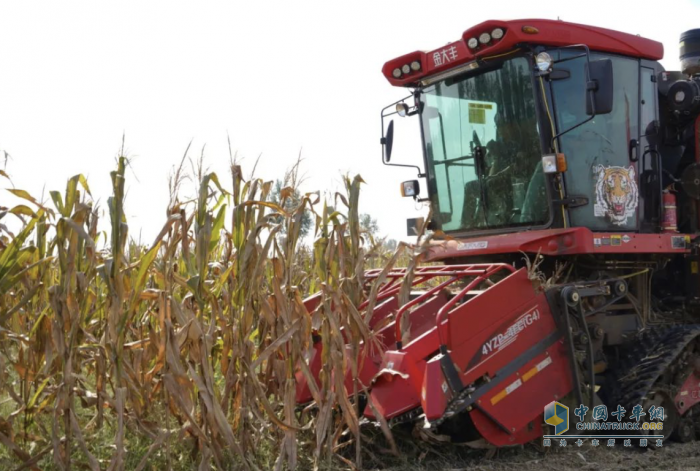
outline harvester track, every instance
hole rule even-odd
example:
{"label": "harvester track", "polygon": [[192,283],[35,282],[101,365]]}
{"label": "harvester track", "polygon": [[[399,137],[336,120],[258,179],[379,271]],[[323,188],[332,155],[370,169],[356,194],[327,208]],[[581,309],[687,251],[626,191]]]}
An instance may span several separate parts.
{"label": "harvester track", "polygon": [[[635,405],[645,403],[652,391],[663,390],[667,392],[672,400],[675,395],[676,389],[685,378],[680,376],[681,371],[677,371],[674,362],[691,343],[695,339],[700,335],[700,325],[686,325],[648,329],[633,342],[633,346],[625,352],[626,358],[620,361],[618,367],[607,376],[612,379],[606,384],[610,392],[606,395],[606,402],[609,407],[616,407],[620,405],[630,412]],[[671,430],[666,431],[669,435]]]}

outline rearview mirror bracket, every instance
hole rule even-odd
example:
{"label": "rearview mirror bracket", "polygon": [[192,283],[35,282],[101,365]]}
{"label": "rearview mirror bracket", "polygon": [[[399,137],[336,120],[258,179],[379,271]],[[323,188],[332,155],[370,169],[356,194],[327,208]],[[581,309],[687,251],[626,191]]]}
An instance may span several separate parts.
{"label": "rearview mirror bracket", "polygon": [[[385,132],[384,119],[397,113],[396,108],[397,104],[405,102],[410,96],[391,104],[382,109],[381,114],[381,118],[382,136],[380,140],[380,143],[382,147],[382,160],[383,164],[389,166],[413,168],[417,170],[419,178],[423,178],[427,175],[422,171],[420,167],[413,165],[390,163],[393,146],[393,118],[389,123]],[[409,117],[417,113],[415,112],[409,114]],[[392,110],[389,112],[386,110]]]}
{"label": "rearview mirror bracket", "polygon": [[584,53],[578,56],[563,59],[555,62],[558,63],[585,56],[586,62],[584,70],[586,75],[585,80],[586,88],[584,92],[586,96],[586,112],[589,116],[587,119],[553,136],[551,142],[551,148],[554,148],[554,144],[557,139],[575,129],[590,121],[598,114],[606,114],[612,111],[613,96],[612,67],[612,61],[609,59],[604,59],[593,61],[590,60],[590,51],[587,45],[583,44],[562,47],[561,49],[574,48],[584,48]]}

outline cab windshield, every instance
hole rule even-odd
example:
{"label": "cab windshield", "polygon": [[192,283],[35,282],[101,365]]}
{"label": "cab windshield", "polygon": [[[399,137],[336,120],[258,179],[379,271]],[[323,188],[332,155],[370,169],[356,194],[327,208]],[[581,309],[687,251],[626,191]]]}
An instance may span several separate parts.
{"label": "cab windshield", "polygon": [[549,206],[541,163],[541,152],[530,63],[526,57],[518,57],[505,62],[498,68],[465,78],[448,79],[426,88],[421,93],[421,121],[427,165],[430,197],[433,207],[433,218],[444,232],[461,232],[519,226],[535,226],[545,224],[549,219]]}

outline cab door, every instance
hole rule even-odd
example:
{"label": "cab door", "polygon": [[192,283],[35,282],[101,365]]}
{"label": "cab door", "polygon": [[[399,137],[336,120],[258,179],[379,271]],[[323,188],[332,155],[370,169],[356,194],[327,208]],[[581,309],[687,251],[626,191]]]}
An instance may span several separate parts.
{"label": "cab door", "polygon": [[[640,192],[641,196],[640,209],[640,231],[645,232],[657,232],[660,228],[662,216],[661,207],[662,181],[660,155],[661,145],[658,127],[659,114],[657,82],[657,75],[662,70],[659,64],[648,61],[642,61],[640,69],[640,137],[637,147],[634,151],[640,170]],[[663,164],[673,173],[680,160],[680,153],[674,150],[663,152],[666,158]]]}
{"label": "cab door", "polygon": [[[569,197],[585,197],[589,204],[568,209],[570,226],[582,226],[598,231],[636,231],[639,227],[639,172],[635,156],[631,152],[631,142],[639,140],[639,61],[629,58],[592,52],[590,60],[611,59],[613,66],[613,107],[611,113],[595,116],[592,120],[561,136],[559,140],[559,150],[567,156],[568,169],[564,177],[566,193]],[[569,77],[551,81],[557,128],[560,133],[588,119],[585,103],[586,58],[580,51],[562,50],[559,58],[576,55],[581,57],[554,64],[554,69],[566,70],[569,74],[557,74]]]}

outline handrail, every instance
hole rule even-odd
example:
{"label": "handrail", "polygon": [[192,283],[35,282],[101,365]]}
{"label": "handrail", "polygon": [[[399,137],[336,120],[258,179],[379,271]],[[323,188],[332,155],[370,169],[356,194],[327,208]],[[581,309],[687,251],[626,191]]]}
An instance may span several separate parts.
{"label": "handrail", "polygon": [[[397,293],[401,290],[402,285],[398,283],[398,285],[388,288],[379,291],[375,300],[375,303],[384,300],[389,297]],[[365,300],[359,307],[359,312],[366,308],[369,304],[369,300]],[[422,277],[419,279],[413,281],[412,285],[420,283],[427,280],[427,277]]]}
{"label": "handrail", "polygon": [[402,306],[397,313],[395,320],[395,330],[396,346],[397,350],[401,350],[402,348],[401,324],[400,323],[404,313],[409,309],[450,284],[460,279],[460,276],[454,276],[452,278],[429,290],[420,296]]}
{"label": "handrail", "polygon": [[[416,268],[414,271],[417,275],[428,275],[433,276],[448,275],[455,272],[463,273],[466,270],[483,270],[491,267],[495,264],[464,264],[460,265],[430,265]],[[397,278],[405,276],[408,272],[408,268],[397,268],[390,271],[386,275],[387,278]],[[383,269],[373,269],[367,271],[364,275],[366,279],[373,279],[378,277],[381,273]]]}
{"label": "handrail", "polygon": [[436,328],[441,348],[446,345],[442,331],[442,317],[469,291],[473,288],[478,285],[497,272],[505,268],[509,269],[513,274],[516,270],[511,265],[503,264],[495,264],[484,274],[476,278],[445,304],[438,312],[436,318]]}
{"label": "handrail", "polygon": [[[395,316],[395,330],[396,346],[398,350],[402,349],[401,321],[405,313],[413,307],[425,301],[447,286],[461,279],[472,276],[477,277],[445,304],[437,313],[436,320],[438,335],[441,345],[444,344],[441,329],[442,318],[448,310],[452,308],[456,303],[474,288],[494,274],[504,269],[508,270],[512,273],[516,271],[513,266],[503,263],[490,264],[435,265],[419,267],[414,270],[415,277],[410,286],[418,285],[433,277],[449,277],[449,279],[430,289],[400,307]],[[375,304],[399,293],[402,288],[403,283],[397,283],[399,279],[406,276],[409,272],[408,268],[398,268],[390,271],[384,275],[388,280],[387,284],[377,293]],[[377,279],[382,274],[382,269],[374,269],[365,273],[365,280]],[[360,304],[360,310],[365,309],[369,304],[369,299]]]}
{"label": "handrail", "polygon": [[[475,264],[473,265],[450,265],[436,266],[437,271],[422,271],[420,267],[416,272],[417,278],[413,280],[412,286],[419,284],[433,277],[442,276],[447,276],[456,277],[449,284],[460,278],[467,276],[474,276],[485,273],[488,267],[493,266],[486,264]],[[401,285],[393,286],[397,279],[406,275],[407,269],[395,269],[401,272],[395,274],[391,272],[386,276],[393,278],[392,282],[386,287],[379,292],[375,301],[376,302],[382,301],[401,291]],[[369,304],[369,300],[365,300],[360,306],[359,311],[365,309]],[[402,314],[401,309],[397,315],[397,323]],[[447,269],[448,267],[451,271],[443,271],[439,269]],[[373,277],[378,276],[378,273],[369,275]],[[410,305],[416,305],[412,300]],[[434,292],[433,288],[428,292]],[[477,270],[473,267],[479,267]]]}

